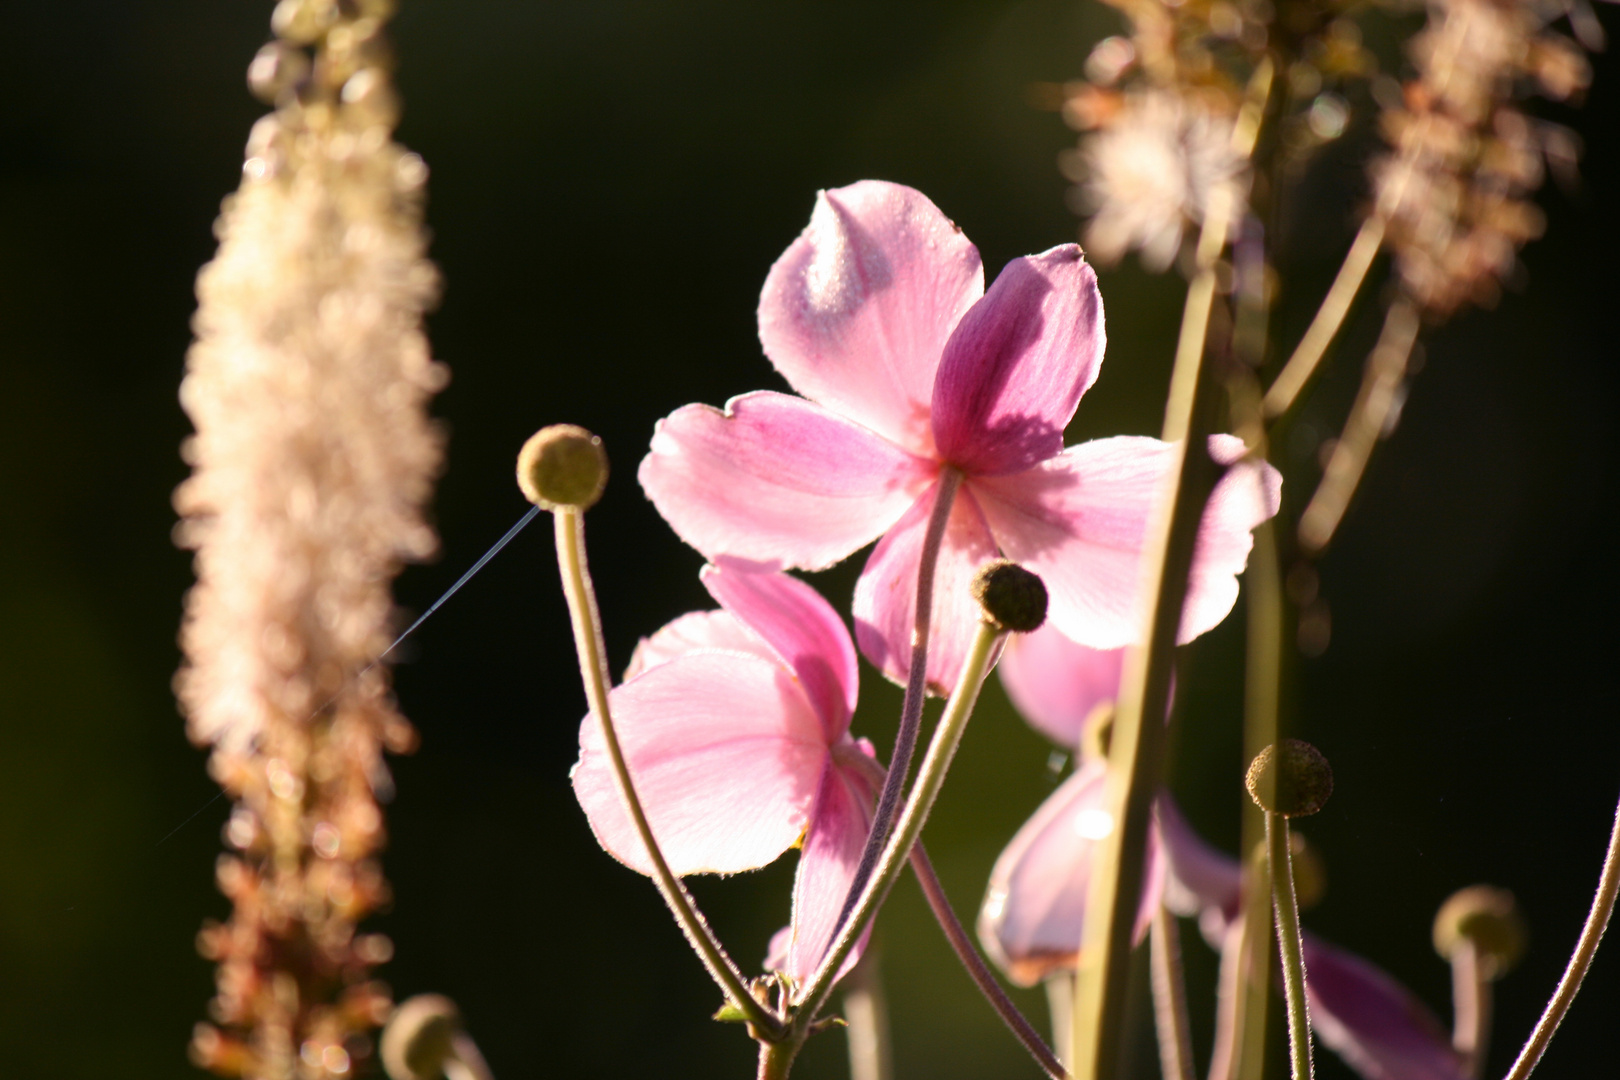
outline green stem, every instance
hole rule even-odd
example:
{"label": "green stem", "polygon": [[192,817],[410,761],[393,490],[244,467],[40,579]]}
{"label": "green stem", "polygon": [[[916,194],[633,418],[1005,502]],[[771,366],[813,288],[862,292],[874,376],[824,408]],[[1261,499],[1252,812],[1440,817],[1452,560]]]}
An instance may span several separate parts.
{"label": "green stem", "polygon": [[1151,982],[1163,1080],[1194,1080],[1195,1075],[1185,983],[1178,926],[1174,915],[1161,903],[1154,911],[1151,929]]}
{"label": "green stem", "polygon": [[928,657],[935,574],[947,524],[963,474],[948,465],[941,470],[938,489],[921,550],[915,598],[912,649],[902,710],[894,748],[862,856],[836,924],[841,927],[849,918],[874,869],[892,829],[919,735],[923,705],[926,697]]}
{"label": "green stem", "polygon": [[[1173,467],[1145,548],[1142,608],[1150,618],[1139,647],[1130,651],[1123,677],[1109,758],[1108,803],[1116,827],[1100,844],[1087,896],[1087,911],[1099,916],[1086,919],[1076,983],[1072,1062],[1078,1080],[1106,1080],[1117,1072],[1125,1039],[1125,1001],[1135,916],[1139,901],[1152,803],[1160,782],[1172,663],[1199,521],[1217,472],[1204,444],[1212,425],[1202,362],[1216,285],[1215,267],[1237,208],[1222,197],[1210,200],[1196,249],[1197,274],[1188,289],[1162,435],[1173,447]],[[1271,89],[1274,68],[1268,58],[1256,68],[1231,138],[1234,151],[1245,160],[1252,154]]]}
{"label": "green stem", "polygon": [[1305,986],[1305,973],[1296,894],[1291,863],[1290,832],[1288,818],[1281,814],[1266,812],[1266,838],[1279,950],[1281,958],[1289,1032],[1291,1066],[1293,1080],[1312,1080],[1314,1075],[1309,1015]]}
{"label": "green stem", "polygon": [[1525,1080],[1537,1064],[1572,1003],[1593,960],[1615,906],[1620,889],[1620,807],[1618,807],[1593,904],[1571,958],[1551,1000],[1504,1080]]}
{"label": "green stem", "polygon": [[959,680],[937,724],[914,785],[901,810],[893,832],[851,914],[834,939],[822,961],[806,983],[793,1017],[794,1032],[807,1031],[831,991],[839,970],[902,871],[938,795],[994,655],[994,648],[1003,632],[997,627],[982,621],[970,645]]}
{"label": "green stem", "polygon": [[740,972],[715,937],[678,877],[673,874],[657,842],[636,792],[611,716],[608,691],[610,685],[600,620],[585,555],[583,513],[570,506],[559,506],[554,513],[556,546],[564,592],[568,603],[582,678],[589,706],[598,719],[620,797],[654,866],[653,880],[684,935],[732,1006],[744,1013],[757,1032],[767,1040],[779,1039],[785,1031],[782,1021],[749,993]]}
{"label": "green stem", "polygon": [[777,1042],[760,1041],[757,1075],[757,1080],[787,1080],[793,1063],[803,1042],[802,1036]]}

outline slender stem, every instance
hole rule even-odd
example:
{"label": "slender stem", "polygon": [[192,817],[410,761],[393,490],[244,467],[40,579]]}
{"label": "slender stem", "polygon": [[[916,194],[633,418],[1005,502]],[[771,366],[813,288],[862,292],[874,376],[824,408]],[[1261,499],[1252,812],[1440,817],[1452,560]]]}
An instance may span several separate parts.
{"label": "slender stem", "polygon": [[895,746],[860,861],[836,924],[841,927],[848,919],[874,869],[892,828],[917,742],[927,687],[928,657],[935,574],[942,543],[962,474],[948,465],[941,471],[935,500],[920,553],[910,663]]}
{"label": "slender stem", "polygon": [[1151,929],[1151,982],[1163,1080],[1194,1080],[1195,1075],[1185,983],[1178,925],[1174,915],[1160,903],[1154,911]]}
{"label": "slender stem", "polygon": [[1488,1046],[1492,1007],[1492,981],[1484,975],[1479,948],[1472,937],[1464,935],[1459,938],[1450,956],[1453,978],[1454,1025],[1453,1045],[1461,1057],[1464,1074],[1472,1080],[1478,1080],[1482,1074]]}
{"label": "slender stem", "polygon": [[[1062,1061],[1062,1055],[1067,1054],[1072,1044],[1071,1031],[1074,1009],[1075,976],[1072,972],[1060,970],[1047,977],[1044,981],[1052,1030],[1052,1044],[1057,1050]],[[1064,1061],[1066,1067],[1070,1062]]]}
{"label": "slender stem", "polygon": [[1266,417],[1275,418],[1287,412],[1313,374],[1344,321],[1382,244],[1386,227],[1383,217],[1375,213],[1363,223],[1320,307],[1294,352],[1265,395],[1263,406]]}
{"label": "slender stem", "polygon": [[1540,1059],[1578,992],[1598,948],[1620,892],[1620,807],[1617,807],[1615,824],[1612,829],[1596,895],[1576,946],[1555,992],[1505,1080],[1526,1080]]}
{"label": "slender stem", "polygon": [[850,1080],[892,1080],[893,1075],[891,1035],[887,1003],[876,949],[869,949],[845,981],[843,998],[850,1062]]}
{"label": "slender stem", "polygon": [[920,841],[911,851],[912,868],[933,913],[951,946],[975,984],[1017,1039],[1053,1080],[1067,1080],[1068,1074],[1063,1065],[1035,1028],[1007,996],[983,959],[956,915]]}
{"label": "slender stem", "polygon": [[1371,453],[1393,412],[1421,322],[1417,311],[1411,303],[1403,299],[1395,302],[1389,309],[1379,341],[1368,358],[1362,387],[1319,485],[1299,522],[1299,540],[1306,550],[1313,553],[1321,551],[1331,539],[1361,479]]}
{"label": "slender stem", "polygon": [[803,1041],[802,1037],[776,1042],[760,1041],[757,1075],[757,1080],[786,1080]]}
{"label": "slender stem", "polygon": [[780,1038],[785,1029],[780,1019],[749,993],[742,975],[715,937],[678,877],[673,874],[657,842],[636,792],[611,716],[608,691],[610,685],[598,611],[585,555],[583,514],[566,505],[555,510],[555,535],[561,578],[570,613],[584,687],[591,710],[598,717],[620,797],[655,868],[654,881],[684,935],[730,1003],[744,1013],[752,1025],[768,1039]]}
{"label": "slender stem", "polygon": [[900,813],[893,832],[852,913],[839,930],[822,961],[806,983],[795,1011],[793,1026],[796,1031],[804,1030],[812,1023],[833,986],[837,974],[864,929],[876,913],[905,864],[938,795],[1003,631],[988,623],[981,623],[970,645],[961,676],[937,724],[916,781]]}
{"label": "slender stem", "polygon": [[1239,1051],[1242,1041],[1245,998],[1244,960],[1252,924],[1241,917],[1228,931],[1222,943],[1220,964],[1217,981],[1216,1019],[1209,1074],[1209,1080],[1230,1080],[1237,1075]]}
{"label": "slender stem", "polygon": [[470,1036],[465,1031],[458,1031],[451,1037],[452,1055],[443,1062],[443,1070],[446,1080],[493,1080],[493,1075],[479,1049]]}
{"label": "slender stem", "polygon": [[1288,817],[1267,811],[1266,818],[1267,852],[1288,1019],[1292,1080],[1310,1080],[1314,1077],[1309,1013],[1305,989],[1305,973],[1296,894],[1291,863],[1290,830]]}

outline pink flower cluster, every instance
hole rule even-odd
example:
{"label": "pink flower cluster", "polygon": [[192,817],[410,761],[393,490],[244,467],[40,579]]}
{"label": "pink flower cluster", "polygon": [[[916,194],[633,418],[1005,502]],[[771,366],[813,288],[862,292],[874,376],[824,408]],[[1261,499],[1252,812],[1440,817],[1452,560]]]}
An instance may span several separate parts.
{"label": "pink flower cluster", "polygon": [[[1074,244],[1012,261],[986,293],[978,251],[924,195],[900,185],[868,181],[820,194],[809,225],[770,270],[758,309],[765,355],[800,396],[762,390],[732,399],[723,412],[702,404],[683,407],[659,424],[638,476],[648,496],[678,534],[711,561],[702,578],[722,610],[684,615],[644,641],[611,702],[630,768],[656,837],[676,873],[730,873],[764,865],[802,840],[790,937],[779,941],[771,966],[799,980],[815,967],[828,943],[866,838],[878,764],[848,730],[858,688],[855,649],[841,619],[810,587],[780,571],[824,569],[876,539],[854,597],[855,639],[866,658],[892,680],[906,680],[924,532],[944,481],[958,481],[938,559],[926,681],[939,694],[955,684],[980,615],[967,587],[976,570],[993,558],[1009,557],[1041,575],[1050,594],[1049,621],[1070,638],[1098,649],[1126,646],[1140,633],[1139,572],[1144,539],[1174,448],[1153,438],[1120,437],[1064,448],[1063,431],[1099,371],[1106,337],[1095,273]],[[1246,461],[1238,439],[1211,439],[1210,454],[1228,467],[1203,514],[1180,635],[1186,641],[1218,624],[1233,606],[1255,526],[1277,512],[1280,478],[1269,466]],[[652,867],[616,795],[594,717],[586,718],[573,784],[598,839],[617,859],[646,874]]]}

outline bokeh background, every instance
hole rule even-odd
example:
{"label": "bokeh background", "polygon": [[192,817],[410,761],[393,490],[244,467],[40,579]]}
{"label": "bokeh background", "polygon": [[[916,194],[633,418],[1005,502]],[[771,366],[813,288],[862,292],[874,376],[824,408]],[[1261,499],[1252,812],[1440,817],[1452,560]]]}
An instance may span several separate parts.
{"label": "bokeh background", "polygon": [[[540,424],[576,421],[603,435],[619,472],[589,525],[614,667],[643,634],[707,600],[695,579],[700,560],[668,531],[632,480],[655,420],[679,405],[782,384],[760,354],[752,314],[766,269],[806,221],[815,190],[874,176],[922,188],[980,244],[988,270],[1076,235],[1055,158],[1074,138],[1029,88],[1078,76],[1091,43],[1120,25],[1096,0],[881,0],[757,3],[735,0],[406,0],[395,27],[406,107],[400,138],[429,161],[433,252],[448,284],[430,336],[455,378],[435,406],[451,437],[435,510],[443,554],[400,579],[400,604],[420,612],[525,510],[510,476],[517,447]],[[257,114],[242,73],[266,34],[270,3],[253,0],[100,0],[78,4],[5,4],[6,62],[0,66],[0,1029],[0,1073],[14,1077],[191,1076],[184,1046],[211,993],[211,969],[193,950],[200,920],[226,913],[211,876],[225,814],[168,693],[189,559],[169,542],[185,421],[177,403],[196,270],[212,253],[211,224]],[[1454,887],[1487,880],[1516,890],[1533,932],[1533,952],[1501,987],[1493,1073],[1504,1067],[1553,985],[1589,900],[1620,776],[1617,704],[1620,352],[1617,329],[1620,68],[1602,57],[1585,111],[1537,106],[1586,137],[1582,182],[1543,193],[1549,236],[1527,249],[1522,288],[1432,334],[1409,401],[1321,573],[1333,628],[1326,653],[1290,665],[1289,718],[1333,758],[1340,789],[1307,831],[1328,862],[1331,889],[1307,925],[1383,964],[1449,1017],[1449,973],[1427,943],[1433,910]],[[499,1076],[748,1076],[753,1051],[739,1031],[706,1020],[718,999],[666,920],[652,887],[598,851],[566,784],[582,707],[545,523],[528,531],[416,634],[397,673],[398,692],[423,748],[398,762],[387,865],[398,899],[379,923],[398,943],[385,974],[400,996],[432,989],[455,997]],[[901,1077],[1036,1076],[960,973],[907,880],[879,924]],[[1047,747],[990,688],[926,837],[959,908],[971,918],[994,855],[1056,782]],[[1232,619],[1185,651],[1174,786],[1203,833],[1234,851],[1239,817],[1242,603]],[[1157,432],[1182,286],[1128,265],[1102,275],[1111,337],[1107,362],[1069,436]],[[1302,326],[1349,239],[1366,127],[1324,156],[1279,240],[1283,327]],[[760,873],[695,886],[732,950],[752,963],[786,916],[792,857]],[[1280,446],[1295,499],[1315,480],[1318,444],[1340,424],[1377,318],[1365,303],[1336,365]],[[1607,952],[1542,1068],[1551,1077],[1612,1070],[1620,959]],[[868,669],[858,729],[886,744],[900,696]],[[843,1076],[842,1037],[813,1041],[800,1075]],[[1205,1002],[1214,960],[1188,935],[1194,997]],[[818,582],[844,604],[860,560]],[[1201,1058],[1208,1050],[1206,1003],[1194,1024]],[[1044,1023],[1040,994],[1020,997]]]}

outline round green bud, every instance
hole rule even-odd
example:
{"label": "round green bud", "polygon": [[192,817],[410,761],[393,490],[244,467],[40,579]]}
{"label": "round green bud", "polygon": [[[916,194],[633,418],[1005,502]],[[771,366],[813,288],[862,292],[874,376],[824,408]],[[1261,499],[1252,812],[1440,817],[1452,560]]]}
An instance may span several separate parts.
{"label": "round green bud", "polygon": [[1027,633],[1039,628],[1045,620],[1048,598],[1045,586],[1037,575],[1008,560],[997,560],[983,566],[975,576],[972,585],[973,596],[980,604],[986,619],[1003,630]]}
{"label": "round green bud", "polygon": [[458,1011],[451,1000],[441,995],[425,994],[412,997],[397,1007],[384,1028],[380,1043],[380,1055],[384,1068],[391,1080],[440,1080],[445,1062],[456,1056],[454,1042],[461,1023]]}
{"label": "round green bud", "polygon": [[1459,890],[1444,902],[1437,913],[1433,928],[1435,950],[1444,958],[1451,959],[1464,938],[1471,941],[1477,952],[1481,976],[1493,980],[1499,978],[1514,966],[1522,955],[1526,946],[1527,932],[1511,891],[1486,885],[1476,885]]}
{"label": "round green bud", "polygon": [[583,510],[595,504],[601,496],[608,478],[608,462],[600,438],[577,426],[564,424],[542,428],[525,443],[518,457],[517,470],[518,483],[528,501],[546,510],[568,507]]}
{"label": "round green bud", "polygon": [[1318,813],[1333,791],[1332,771],[1325,756],[1311,744],[1298,739],[1286,739],[1265,749],[1250,763],[1245,782],[1249,794],[1262,809],[1289,817],[1307,816]]}

